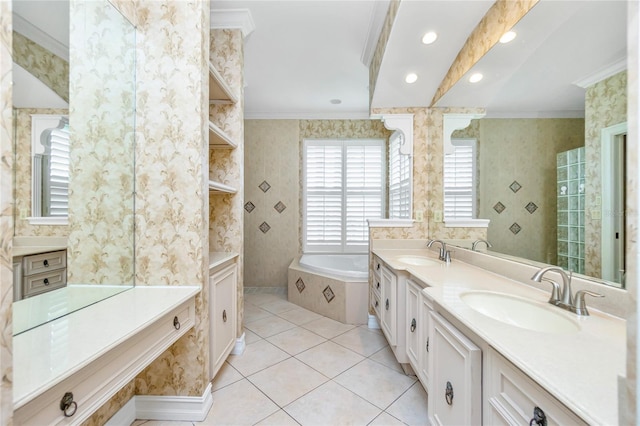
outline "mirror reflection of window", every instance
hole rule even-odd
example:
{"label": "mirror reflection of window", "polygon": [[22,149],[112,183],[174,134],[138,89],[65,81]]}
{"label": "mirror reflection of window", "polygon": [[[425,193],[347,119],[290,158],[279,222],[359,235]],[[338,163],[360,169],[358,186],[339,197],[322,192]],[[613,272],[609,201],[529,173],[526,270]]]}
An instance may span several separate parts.
{"label": "mirror reflection of window", "polygon": [[69,125],[67,117],[60,117],[58,126],[44,130],[40,136],[40,142],[44,148],[43,153],[34,155],[34,174],[33,215],[48,217],[68,217],[69,165],[70,148],[69,137]]}
{"label": "mirror reflection of window", "polygon": [[451,141],[454,148],[453,153],[445,155],[444,166],[444,215],[445,219],[473,219],[477,218],[476,202],[477,197],[476,192],[477,173],[476,160],[476,149],[477,141],[474,139],[457,139]]}
{"label": "mirror reflection of window", "polygon": [[389,143],[389,218],[405,218],[407,219],[411,217],[411,156],[401,153],[400,149],[403,143],[404,135],[397,131],[392,134]]}

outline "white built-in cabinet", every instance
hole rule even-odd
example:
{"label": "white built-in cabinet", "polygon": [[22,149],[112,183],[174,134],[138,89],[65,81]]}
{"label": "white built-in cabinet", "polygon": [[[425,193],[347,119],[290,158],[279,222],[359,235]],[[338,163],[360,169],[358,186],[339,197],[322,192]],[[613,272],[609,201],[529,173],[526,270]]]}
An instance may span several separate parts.
{"label": "white built-in cabinet", "polygon": [[238,275],[237,265],[235,262],[219,269],[215,269],[210,272],[209,282],[210,290],[209,316],[210,320],[210,362],[211,376],[214,377],[219,370],[226,359],[233,349],[236,341],[236,335],[237,313],[236,314]]}
{"label": "white built-in cabinet", "polygon": [[381,298],[382,306],[380,307],[381,317],[381,328],[391,346],[395,346],[397,342],[397,278],[387,267],[382,266],[380,273],[381,277]]}

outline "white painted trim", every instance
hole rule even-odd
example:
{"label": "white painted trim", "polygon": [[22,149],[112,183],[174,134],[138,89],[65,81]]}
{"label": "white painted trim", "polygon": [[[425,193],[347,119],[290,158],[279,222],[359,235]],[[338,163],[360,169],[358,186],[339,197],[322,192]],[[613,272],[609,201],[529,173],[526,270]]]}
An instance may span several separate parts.
{"label": "white painted trim", "polygon": [[175,396],[145,396],[139,395],[135,396],[135,404],[136,418],[144,420],[193,421],[204,421],[213,403],[212,390],[212,385],[209,383],[202,396],[197,397]]}
{"label": "white painted trim", "polygon": [[241,29],[243,37],[246,39],[255,29],[255,24],[249,9],[212,9],[210,12],[210,29]]}
{"label": "white painted trim", "polygon": [[114,426],[131,425],[136,419],[137,414],[136,411],[136,397],[134,396],[114,415],[106,422],[105,426]]}
{"label": "white painted trim", "polygon": [[284,111],[280,112],[266,111],[245,111],[244,119],[297,119],[301,120],[310,119],[308,120],[315,119],[337,120],[344,119],[369,119],[371,118],[368,110],[361,110],[363,111],[327,112],[314,112]]}
{"label": "white painted trim", "polygon": [[585,112],[583,108],[582,110],[545,111],[531,111],[527,112],[507,111],[488,111],[484,118],[518,119],[523,118],[585,118]]}
{"label": "white painted trim", "polygon": [[577,86],[585,89],[597,83],[623,71],[627,69],[627,59],[628,58],[624,57],[592,73],[591,74],[573,82],[573,84]]}
{"label": "white painted trim", "polygon": [[485,112],[481,113],[457,113],[455,114],[443,113],[443,150],[445,155],[453,153],[454,148],[451,142],[451,137],[454,131],[468,127],[471,121],[470,120],[483,118],[486,114]]}
{"label": "white painted trim", "polygon": [[69,62],[69,46],[59,41],[32,24],[21,16],[14,12],[13,15],[13,30],[21,34],[52,53],[68,62]]}
{"label": "white painted trim", "polygon": [[245,333],[243,332],[241,336],[237,338],[234,346],[231,352],[231,354],[236,355],[241,355],[244,353],[246,346],[245,337]]}
{"label": "white painted trim", "polygon": [[60,226],[66,226],[69,224],[68,217],[28,217],[27,219],[30,225],[39,225]]}
{"label": "white painted trim", "polygon": [[385,228],[394,227],[413,227],[414,219],[367,219],[368,224],[370,228],[377,227]]}
{"label": "white painted trim", "polygon": [[375,315],[369,314],[368,315],[368,328],[371,329],[380,329],[380,326],[378,321]]}
{"label": "white painted trim", "polygon": [[448,228],[456,227],[477,228],[488,228],[490,220],[486,219],[446,219],[445,222],[445,227]]}
{"label": "white painted trim", "polygon": [[372,10],[367,35],[361,56],[361,61],[365,66],[369,67],[378,44],[379,39],[383,28],[390,4],[390,0],[378,0],[378,1],[373,2]]}
{"label": "white painted trim", "polygon": [[381,120],[387,130],[398,131],[402,133],[404,137],[404,141],[400,148],[400,153],[411,156],[413,155],[413,114],[386,114],[381,116]]}

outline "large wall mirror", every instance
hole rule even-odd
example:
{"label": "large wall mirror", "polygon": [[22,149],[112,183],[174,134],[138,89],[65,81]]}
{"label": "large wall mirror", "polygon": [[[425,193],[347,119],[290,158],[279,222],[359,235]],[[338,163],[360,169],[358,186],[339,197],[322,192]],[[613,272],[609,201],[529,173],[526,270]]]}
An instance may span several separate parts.
{"label": "large wall mirror", "polygon": [[133,225],[135,161],[135,27],[107,0],[13,0],[13,96],[15,141],[14,182],[15,220],[14,239],[56,238],[66,243],[66,287],[14,302],[14,335],[113,295],[134,285],[134,229]]}
{"label": "large wall mirror", "polygon": [[[625,160],[627,92],[626,45],[627,1],[551,1],[541,0],[513,29],[517,37],[509,43],[497,43],[435,106],[461,106],[486,108],[486,117],[472,122],[468,128],[454,132],[452,138],[475,138],[478,144],[476,185],[478,217],[490,220],[487,236],[492,246],[490,252],[519,258],[523,260],[556,265],[616,287],[624,287],[625,265]],[[479,82],[471,83],[468,77],[478,72],[484,76]]]}

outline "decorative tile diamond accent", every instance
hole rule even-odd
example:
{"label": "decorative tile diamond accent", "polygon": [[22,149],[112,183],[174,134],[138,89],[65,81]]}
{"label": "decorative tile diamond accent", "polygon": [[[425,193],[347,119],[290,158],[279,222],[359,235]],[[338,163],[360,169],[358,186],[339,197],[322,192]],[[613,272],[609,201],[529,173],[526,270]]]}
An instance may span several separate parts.
{"label": "decorative tile diamond accent", "polygon": [[328,303],[332,301],[335,297],[335,295],[330,286],[329,285],[323,290],[323,294]]}
{"label": "decorative tile diamond accent", "polygon": [[499,214],[500,214],[507,208],[501,202],[497,202],[493,207],[494,210]]}
{"label": "decorative tile diamond accent", "polygon": [[245,202],[244,209],[249,213],[250,213],[255,209],[255,205],[251,202],[250,201],[246,203]]}
{"label": "decorative tile diamond accent", "polygon": [[259,227],[259,228],[262,232],[266,234],[270,229],[271,228],[269,224],[267,222],[263,222]]}
{"label": "decorative tile diamond accent", "polygon": [[526,210],[531,214],[533,214],[538,208],[538,207],[535,203],[531,202],[529,202],[525,207]]}
{"label": "decorative tile diamond accent", "polygon": [[521,185],[516,181],[514,181],[509,187],[514,193],[518,192],[521,188]]}
{"label": "decorative tile diamond accent", "polygon": [[518,224],[514,222],[510,227],[509,229],[514,235],[519,233],[521,230],[522,229],[519,224]]}
{"label": "decorative tile diamond accent", "polygon": [[271,187],[271,186],[265,179],[259,186],[259,187],[265,194]]}
{"label": "decorative tile diamond accent", "polygon": [[274,204],[274,208],[278,213],[282,213],[286,208],[286,205],[280,201],[275,205]]}
{"label": "decorative tile diamond accent", "polygon": [[302,278],[298,278],[298,279],[295,284],[296,284],[297,290],[298,288],[299,293],[302,293],[306,287],[304,281],[303,282]]}

